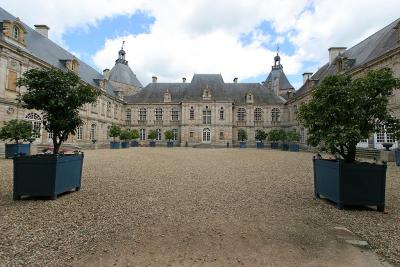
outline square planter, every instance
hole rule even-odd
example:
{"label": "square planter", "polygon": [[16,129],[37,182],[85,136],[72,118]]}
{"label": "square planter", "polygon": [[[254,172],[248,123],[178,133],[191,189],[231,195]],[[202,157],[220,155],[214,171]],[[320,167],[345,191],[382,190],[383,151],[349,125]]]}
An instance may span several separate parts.
{"label": "square planter", "polygon": [[396,149],[395,152],[395,157],[396,165],[399,166],[400,166],[400,149]]}
{"label": "square planter", "polygon": [[287,151],[289,150],[289,144],[283,143],[282,146],[282,150]]}
{"label": "square planter", "polygon": [[289,144],[289,151],[294,152],[299,152],[299,144]]}
{"label": "square planter", "polygon": [[139,145],[138,141],[135,140],[130,142],[132,143],[130,144],[132,148],[133,147],[138,147]]}
{"label": "square planter", "polygon": [[150,147],[156,147],[156,142],[154,141],[150,141],[149,144]]}
{"label": "square planter", "polygon": [[244,141],[240,141],[240,148],[246,148],[246,142]]}
{"label": "square planter", "polygon": [[121,144],[120,142],[119,142],[114,141],[110,142],[110,149],[119,149]]}
{"label": "square planter", "polygon": [[172,141],[168,141],[167,143],[167,147],[173,147],[174,143]]}
{"label": "square planter", "polygon": [[25,156],[29,156],[30,154],[30,144],[5,144],[5,157],[8,158],[13,158],[16,156],[21,156],[21,155]]}
{"label": "square planter", "polygon": [[256,146],[259,150],[260,149],[264,148],[264,143],[262,142],[256,142]]}
{"label": "square planter", "polygon": [[385,195],[386,173],[387,166],[361,162],[351,163],[347,163],[342,160],[326,160],[313,158],[314,176],[314,188],[316,197],[323,196],[336,203],[338,209],[342,209],[344,205],[377,206],[378,211],[384,211],[385,203]]}
{"label": "square planter", "polygon": [[123,141],[125,142],[121,142],[121,148],[129,148],[130,144],[129,141]]}
{"label": "square planter", "polygon": [[279,147],[279,143],[277,142],[271,142],[271,149],[278,149]]}
{"label": "square planter", "polygon": [[26,157],[15,157],[13,161],[14,165],[14,173],[13,196],[15,200],[19,199],[23,196],[47,196],[52,199],[56,199],[58,194],[73,190],[78,191],[81,186],[81,180],[84,154],[70,155],[38,155]]}

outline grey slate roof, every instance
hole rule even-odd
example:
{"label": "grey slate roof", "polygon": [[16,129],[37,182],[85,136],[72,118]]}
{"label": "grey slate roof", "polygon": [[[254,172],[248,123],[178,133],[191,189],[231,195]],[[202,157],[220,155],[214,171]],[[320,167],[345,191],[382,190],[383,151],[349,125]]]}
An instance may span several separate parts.
{"label": "grey slate roof", "polygon": [[117,60],[115,65],[111,70],[109,80],[129,85],[132,85],[138,88],[142,88],[143,86],[140,82],[127,63],[125,64]]}
{"label": "grey slate roof", "polygon": [[277,77],[279,80],[279,84],[280,90],[294,89],[294,88],[290,83],[285,74],[282,67],[272,67],[272,69],[267,78],[263,83],[266,87],[268,84],[268,82],[272,82],[270,83],[273,84],[273,82]]}
{"label": "grey slate roof", "polygon": [[221,75],[219,74],[195,74],[190,83],[151,83],[144,87],[141,91],[134,95],[127,96],[123,99],[129,103],[163,103],[164,97],[164,93],[168,90],[171,94],[171,103],[178,103],[184,101],[203,101],[203,90],[208,87],[210,90],[212,95],[211,100],[216,101],[231,101],[237,104],[241,104],[245,103],[245,97],[248,92],[250,92],[254,95],[254,104],[281,104],[285,102],[283,99],[275,95],[263,85],[258,83],[225,83]]}
{"label": "grey slate roof", "polygon": [[[347,71],[349,71],[365,64],[400,46],[398,29],[394,29],[400,22],[400,18],[399,18],[382,29],[362,41],[354,46],[344,51],[339,57],[349,59],[350,65]],[[319,69],[311,78],[311,79],[316,81],[317,84],[321,82],[327,75],[332,75],[337,74],[336,65],[327,63]],[[295,93],[296,96],[302,96],[313,87],[306,83],[301,86]]]}
{"label": "grey slate roof", "polygon": [[[69,60],[74,58],[74,55],[64,49],[49,39],[43,36],[27,25],[21,22],[25,28],[27,32],[25,35],[26,51],[32,55],[59,69],[65,70],[66,68],[64,61]],[[101,74],[84,62],[76,58],[79,63],[78,75],[83,81],[93,86],[99,87],[98,80],[103,78],[102,74]],[[0,7],[0,21],[7,20],[13,20],[17,19],[12,15]],[[109,92],[114,96],[116,95],[112,92]]]}

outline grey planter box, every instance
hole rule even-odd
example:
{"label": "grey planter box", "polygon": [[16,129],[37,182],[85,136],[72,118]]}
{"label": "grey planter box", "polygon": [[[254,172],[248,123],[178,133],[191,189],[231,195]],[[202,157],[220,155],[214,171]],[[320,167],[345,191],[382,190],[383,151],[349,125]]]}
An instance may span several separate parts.
{"label": "grey planter box", "polygon": [[396,165],[399,166],[400,166],[400,149],[396,149],[395,151],[395,155]]}
{"label": "grey planter box", "polygon": [[261,149],[265,147],[263,142],[256,142],[256,147],[259,149]]}
{"label": "grey planter box", "polygon": [[271,142],[271,149],[278,149],[279,147],[279,143],[277,142]]}
{"label": "grey planter box", "polygon": [[16,156],[24,155],[25,156],[29,156],[30,154],[30,144],[5,144],[5,157],[8,158],[12,158]]}
{"label": "grey planter box", "polygon": [[246,142],[244,141],[240,141],[240,148],[246,148]]}
{"label": "grey planter box", "polygon": [[172,141],[168,141],[167,143],[167,147],[173,147],[174,145],[174,143]]}
{"label": "grey planter box", "polygon": [[55,200],[59,194],[73,190],[78,191],[81,186],[81,180],[84,154],[83,154],[69,155],[38,155],[26,157],[15,157],[13,161],[14,165],[14,174],[13,197],[15,200],[19,199],[23,196],[47,196]]}
{"label": "grey planter box", "polygon": [[121,144],[120,142],[113,141],[111,142],[110,143],[110,148],[113,149],[119,149]]}
{"label": "grey planter box", "polygon": [[121,148],[129,148],[130,146],[130,142],[128,141],[124,141],[122,142],[121,143]]}
{"label": "grey planter box", "polygon": [[156,142],[154,141],[150,141],[149,144],[150,147],[156,147]]}
{"label": "grey planter box", "polygon": [[139,145],[138,141],[134,140],[135,141],[131,141],[131,147],[138,147]]}
{"label": "grey planter box", "polygon": [[288,151],[289,149],[289,144],[285,143],[283,143],[281,147],[283,149],[281,150]]}
{"label": "grey planter box", "polygon": [[289,151],[294,152],[299,152],[299,144],[289,144]]}
{"label": "grey planter box", "polygon": [[377,206],[378,211],[384,211],[385,203],[386,165],[380,165],[368,163],[347,163],[342,160],[326,160],[313,158],[314,176],[314,184],[315,196],[319,198],[322,196],[336,203],[338,209],[342,209],[344,205]]}

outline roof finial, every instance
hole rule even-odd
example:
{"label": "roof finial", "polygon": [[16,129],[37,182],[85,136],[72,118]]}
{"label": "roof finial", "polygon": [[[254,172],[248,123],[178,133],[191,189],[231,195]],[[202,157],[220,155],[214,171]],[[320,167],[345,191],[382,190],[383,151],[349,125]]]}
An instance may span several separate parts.
{"label": "roof finial", "polygon": [[279,52],[280,48],[279,43],[277,43],[277,55],[279,55]]}
{"label": "roof finial", "polygon": [[125,42],[123,39],[122,43],[121,50],[123,50]]}

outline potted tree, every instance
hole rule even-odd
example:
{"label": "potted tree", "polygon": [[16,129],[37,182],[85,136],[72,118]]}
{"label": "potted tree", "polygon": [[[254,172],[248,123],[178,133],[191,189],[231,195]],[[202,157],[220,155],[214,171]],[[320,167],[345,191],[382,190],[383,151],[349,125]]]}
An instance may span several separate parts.
{"label": "potted tree", "polygon": [[314,188],[316,197],[323,196],[335,202],[340,210],[345,205],[360,205],[377,206],[378,211],[384,211],[385,201],[386,164],[379,164],[356,161],[356,147],[359,140],[366,139],[372,134],[379,131],[383,127],[398,140],[400,136],[400,120],[394,117],[388,109],[388,100],[394,89],[400,87],[400,80],[393,77],[391,70],[387,69],[382,69],[375,71],[370,71],[365,76],[352,80],[349,76],[340,75],[326,77],[313,92],[311,102],[300,106],[299,120],[309,131],[308,142],[314,146],[319,146],[322,150],[334,155],[335,159],[314,158],[313,162],[314,170]]}
{"label": "potted tree", "polygon": [[173,134],[172,130],[167,130],[166,132],[165,130],[164,136],[165,134],[165,139],[169,140],[167,142],[167,147],[173,147],[173,143],[174,145],[173,141],[171,141],[173,138]]}
{"label": "potted tree", "polygon": [[131,132],[131,147],[138,147],[139,145],[138,141],[137,140],[139,137],[139,131],[137,129],[133,129]]}
{"label": "potted tree", "polygon": [[238,133],[238,137],[240,141],[240,148],[246,148],[247,132],[243,129],[239,129]]}
{"label": "potted tree", "polygon": [[287,132],[287,139],[289,143],[289,151],[294,152],[298,152],[299,150],[299,146],[298,142],[300,141],[300,135],[296,130],[292,130],[292,131]]}
{"label": "potted tree", "polygon": [[118,125],[114,124],[112,124],[109,130],[109,136],[113,138],[113,140],[114,141],[110,142],[110,148],[113,149],[119,149],[121,144],[121,143],[116,141],[116,137],[119,137],[121,133],[121,129]]}
{"label": "potted tree", "polygon": [[6,124],[0,129],[0,139],[5,141],[7,140],[14,141],[14,144],[5,144],[5,158],[12,158],[19,155],[30,155],[30,143],[26,144],[22,143],[28,141],[32,137],[32,133],[33,129],[32,124],[26,121],[18,120],[14,119],[4,123]]}
{"label": "potted tree", "polygon": [[263,141],[265,141],[268,135],[265,131],[261,130],[256,130],[255,138],[256,140],[256,147],[260,149],[263,148],[264,148],[264,144]]}
{"label": "potted tree", "polygon": [[130,130],[128,129],[123,129],[122,131],[121,129],[120,136],[119,135],[121,141],[122,140],[121,144],[121,148],[129,148],[129,143],[130,145],[129,141],[132,139],[132,135]]}
{"label": "potted tree", "polygon": [[287,135],[286,131],[285,131],[281,129],[278,131],[279,141],[281,141],[282,145],[281,146],[282,150],[286,151],[289,150],[289,144],[287,142]]}
{"label": "potted tree", "polygon": [[157,138],[157,132],[154,130],[150,130],[149,134],[148,135],[149,140],[150,138],[149,146],[151,147],[155,147],[156,145],[155,139]]}
{"label": "potted tree", "polygon": [[280,139],[280,134],[279,130],[275,129],[274,129],[270,131],[268,135],[269,139],[271,143],[271,149],[277,149],[279,148],[279,144],[278,142]]}
{"label": "potted tree", "polygon": [[18,97],[18,99],[23,108],[38,110],[42,112],[43,116],[43,123],[44,127],[48,132],[53,134],[53,154],[42,154],[24,157],[16,157],[13,159],[14,167],[14,188],[13,196],[15,200],[27,195],[32,196],[49,196],[53,199],[56,199],[58,194],[72,190],[72,189],[79,190],[81,185],[81,178],[84,153],[78,153],[67,155],[59,153],[60,148],[63,142],[67,140],[70,134],[75,134],[76,129],[83,123],[79,115],[79,109],[83,104],[95,102],[97,97],[100,93],[81,81],[77,75],[72,72],[64,72],[55,68],[45,70],[33,69],[26,71],[21,78],[17,80],[17,86],[26,86],[26,92]]}

